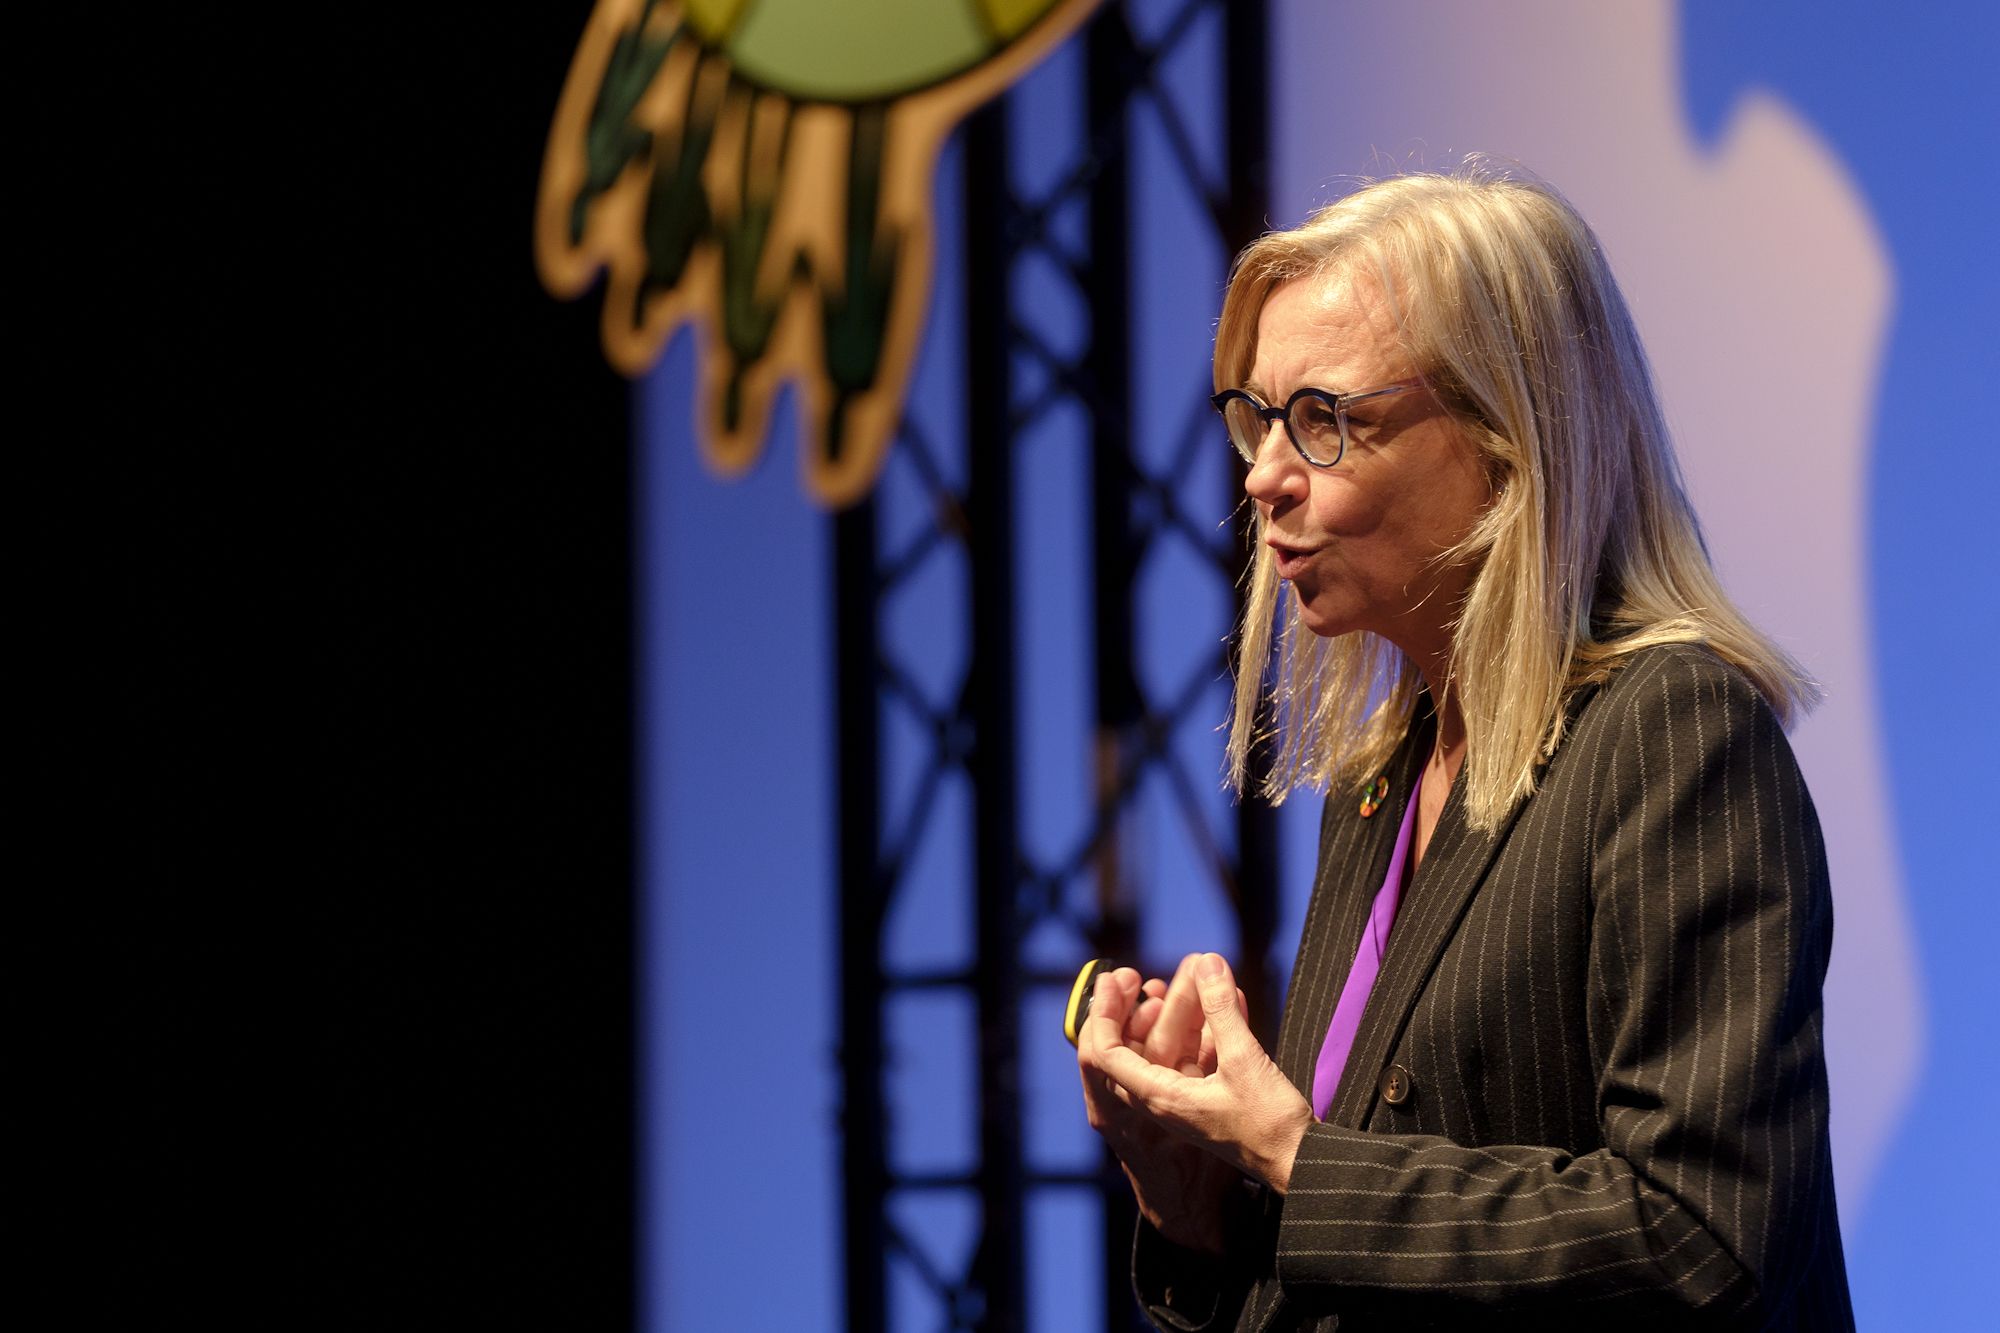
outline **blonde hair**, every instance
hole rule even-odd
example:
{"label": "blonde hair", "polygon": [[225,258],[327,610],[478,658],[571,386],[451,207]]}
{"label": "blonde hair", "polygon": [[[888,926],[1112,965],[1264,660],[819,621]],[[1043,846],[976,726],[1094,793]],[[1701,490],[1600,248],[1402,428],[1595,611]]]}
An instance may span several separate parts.
{"label": "blonde hair", "polygon": [[[1482,451],[1496,494],[1470,533],[1437,559],[1478,565],[1455,619],[1448,691],[1463,714],[1469,746],[1461,775],[1470,822],[1489,830],[1534,789],[1540,768],[1561,742],[1573,693],[1609,677],[1634,651],[1665,643],[1700,643],[1742,671],[1786,724],[1818,700],[1817,685],[1733,606],[1716,578],[1682,482],[1643,346],[1595,236],[1562,196],[1543,184],[1475,164],[1450,175],[1414,174],[1374,183],[1317,212],[1301,227],[1262,236],[1237,259],[1219,323],[1213,364],[1217,389],[1242,386],[1255,360],[1259,313],[1271,292],[1294,279],[1369,274],[1388,297],[1406,348],[1436,398]],[[1272,762],[1260,791],[1277,802],[1295,787],[1360,787],[1374,778],[1406,732],[1423,682],[1414,665],[1391,643],[1365,631],[1323,640],[1301,626],[1296,600],[1283,596],[1271,550],[1259,543],[1249,582],[1228,748],[1231,782],[1243,789],[1253,749],[1268,744]]]}

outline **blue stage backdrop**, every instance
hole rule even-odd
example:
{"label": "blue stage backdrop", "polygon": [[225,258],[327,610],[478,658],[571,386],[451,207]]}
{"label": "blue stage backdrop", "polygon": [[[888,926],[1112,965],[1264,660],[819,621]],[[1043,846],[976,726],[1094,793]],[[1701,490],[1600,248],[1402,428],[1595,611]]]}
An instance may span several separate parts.
{"label": "blue stage backdrop", "polygon": [[[1999,877],[1976,833],[1992,818],[1996,729],[1981,677],[2000,652],[2000,562],[1987,538],[2000,483],[1988,407],[1996,366],[1996,18],[1983,0],[1907,8],[1794,0],[1748,8],[1715,0],[1385,6],[1288,0],[1274,6],[1273,223],[1292,224],[1355,178],[1487,152],[1538,171],[1569,194],[1601,233],[1647,338],[1712,547],[1733,590],[1829,687],[1829,703],[1796,734],[1834,855],[1838,942],[1827,997],[1836,1154],[1851,1271],[1863,1326],[1969,1328],[1999,1236],[1956,1132],[2000,1111],[1989,943],[2000,936]],[[746,478],[723,483],[702,469],[689,433],[692,360],[684,337],[638,387],[641,862],[642,1311],[648,1329],[837,1327],[840,1297],[836,1120],[829,524],[799,488],[789,402],[780,406],[768,455]],[[1026,837],[1060,840],[1085,806],[1086,462],[1078,423],[1056,422],[1023,460],[1016,519],[1033,534],[1021,569]],[[1139,116],[1139,431],[1172,432],[1142,409],[1152,385],[1176,401],[1204,368],[1226,257],[1206,250],[1187,201],[1145,157],[1166,150]],[[970,1016],[940,1003],[897,1010],[891,1036],[895,1160],[912,1168],[969,1163],[974,1089]],[[939,178],[939,284],[910,409],[962,476],[957,153],[948,149]],[[971,948],[963,790],[945,790],[946,819],[889,931],[897,958],[950,963]],[[1164,798],[1141,816],[1149,956],[1234,946],[1233,928],[1186,868],[1191,853]],[[1031,1297],[1038,1327],[1072,1329],[1095,1311],[1096,1221],[1091,1207],[1055,1199],[1031,1216]],[[1078,1164],[1090,1155],[1068,1050],[1054,1036],[1024,1052],[1036,1161]],[[1185,666],[1187,623],[1221,634],[1227,603],[1194,572],[1144,592],[1139,628],[1150,669],[1170,679]],[[903,652],[943,681],[958,671],[963,570],[946,562],[890,629]],[[1073,52],[1060,52],[1013,96],[1016,130],[1075,131]],[[1283,941],[1297,936],[1317,810],[1303,799],[1285,809]],[[939,1201],[905,1218],[948,1254],[973,1243],[977,1215]],[[1219,774],[1220,685],[1210,720],[1179,739],[1197,772]],[[1193,512],[1223,521],[1212,478],[1187,478]],[[887,522],[908,511],[892,460],[883,482]],[[892,781],[908,776],[912,744],[886,735]],[[1051,302],[1054,339],[1086,336]],[[1135,24],[1150,27],[1167,4],[1135,0]]]}

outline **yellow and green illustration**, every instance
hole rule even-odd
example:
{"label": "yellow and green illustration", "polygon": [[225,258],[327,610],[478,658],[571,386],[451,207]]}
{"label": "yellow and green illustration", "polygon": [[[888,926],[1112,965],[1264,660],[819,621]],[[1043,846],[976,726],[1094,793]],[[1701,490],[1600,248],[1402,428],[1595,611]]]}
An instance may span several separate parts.
{"label": "yellow and green illustration", "polygon": [[847,503],[869,489],[897,424],[928,301],[932,258],[931,186],[941,142],[964,114],[1003,88],[1073,29],[1098,0],[599,0],[572,67],[550,136],[537,214],[537,258],[546,286],[559,297],[579,296],[604,271],[603,340],[609,359],[628,375],[644,372],[682,323],[694,324],[701,347],[699,433],[708,458],[725,473],[743,470],[760,454],[773,395],[788,378],[799,383],[806,484],[829,504]]}

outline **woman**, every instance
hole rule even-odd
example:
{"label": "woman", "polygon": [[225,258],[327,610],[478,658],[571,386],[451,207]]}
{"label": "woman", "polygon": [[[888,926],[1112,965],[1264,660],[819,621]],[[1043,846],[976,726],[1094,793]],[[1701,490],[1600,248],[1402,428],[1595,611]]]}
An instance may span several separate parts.
{"label": "woman", "polygon": [[1275,1053],[1257,1045],[1224,959],[1194,956],[1166,983],[1123,968],[1100,979],[1078,1049],[1088,1114],[1125,1166],[1141,1208],[1134,1285],[1154,1322],[1173,1329],[1708,1325],[1819,1329],[1852,1326],[1830,1169],[1819,1007],[1832,915],[1820,832],[1781,725],[1812,700],[1812,684],[1731,606],[1706,559],[1630,315],[1590,230],[1559,196],[1535,183],[1473,172],[1380,182],[1253,246],[1237,262],[1218,331],[1215,399],[1244,458],[1262,540],[1242,642],[1230,755],[1239,786],[1254,742],[1274,747],[1273,799],[1302,784],[1326,789],[1318,870]]}

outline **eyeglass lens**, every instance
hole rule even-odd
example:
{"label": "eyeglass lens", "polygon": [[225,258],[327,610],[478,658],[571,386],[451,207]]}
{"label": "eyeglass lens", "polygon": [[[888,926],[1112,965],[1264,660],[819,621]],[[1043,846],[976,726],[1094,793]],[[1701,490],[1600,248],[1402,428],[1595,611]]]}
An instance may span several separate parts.
{"label": "eyeglass lens", "polygon": [[[1315,394],[1298,397],[1292,404],[1288,423],[1291,437],[1308,458],[1322,464],[1330,464],[1340,459],[1342,448],[1339,420],[1331,403]],[[1234,397],[1226,406],[1224,416],[1232,442],[1246,461],[1254,463],[1271,425],[1254,401]]]}

